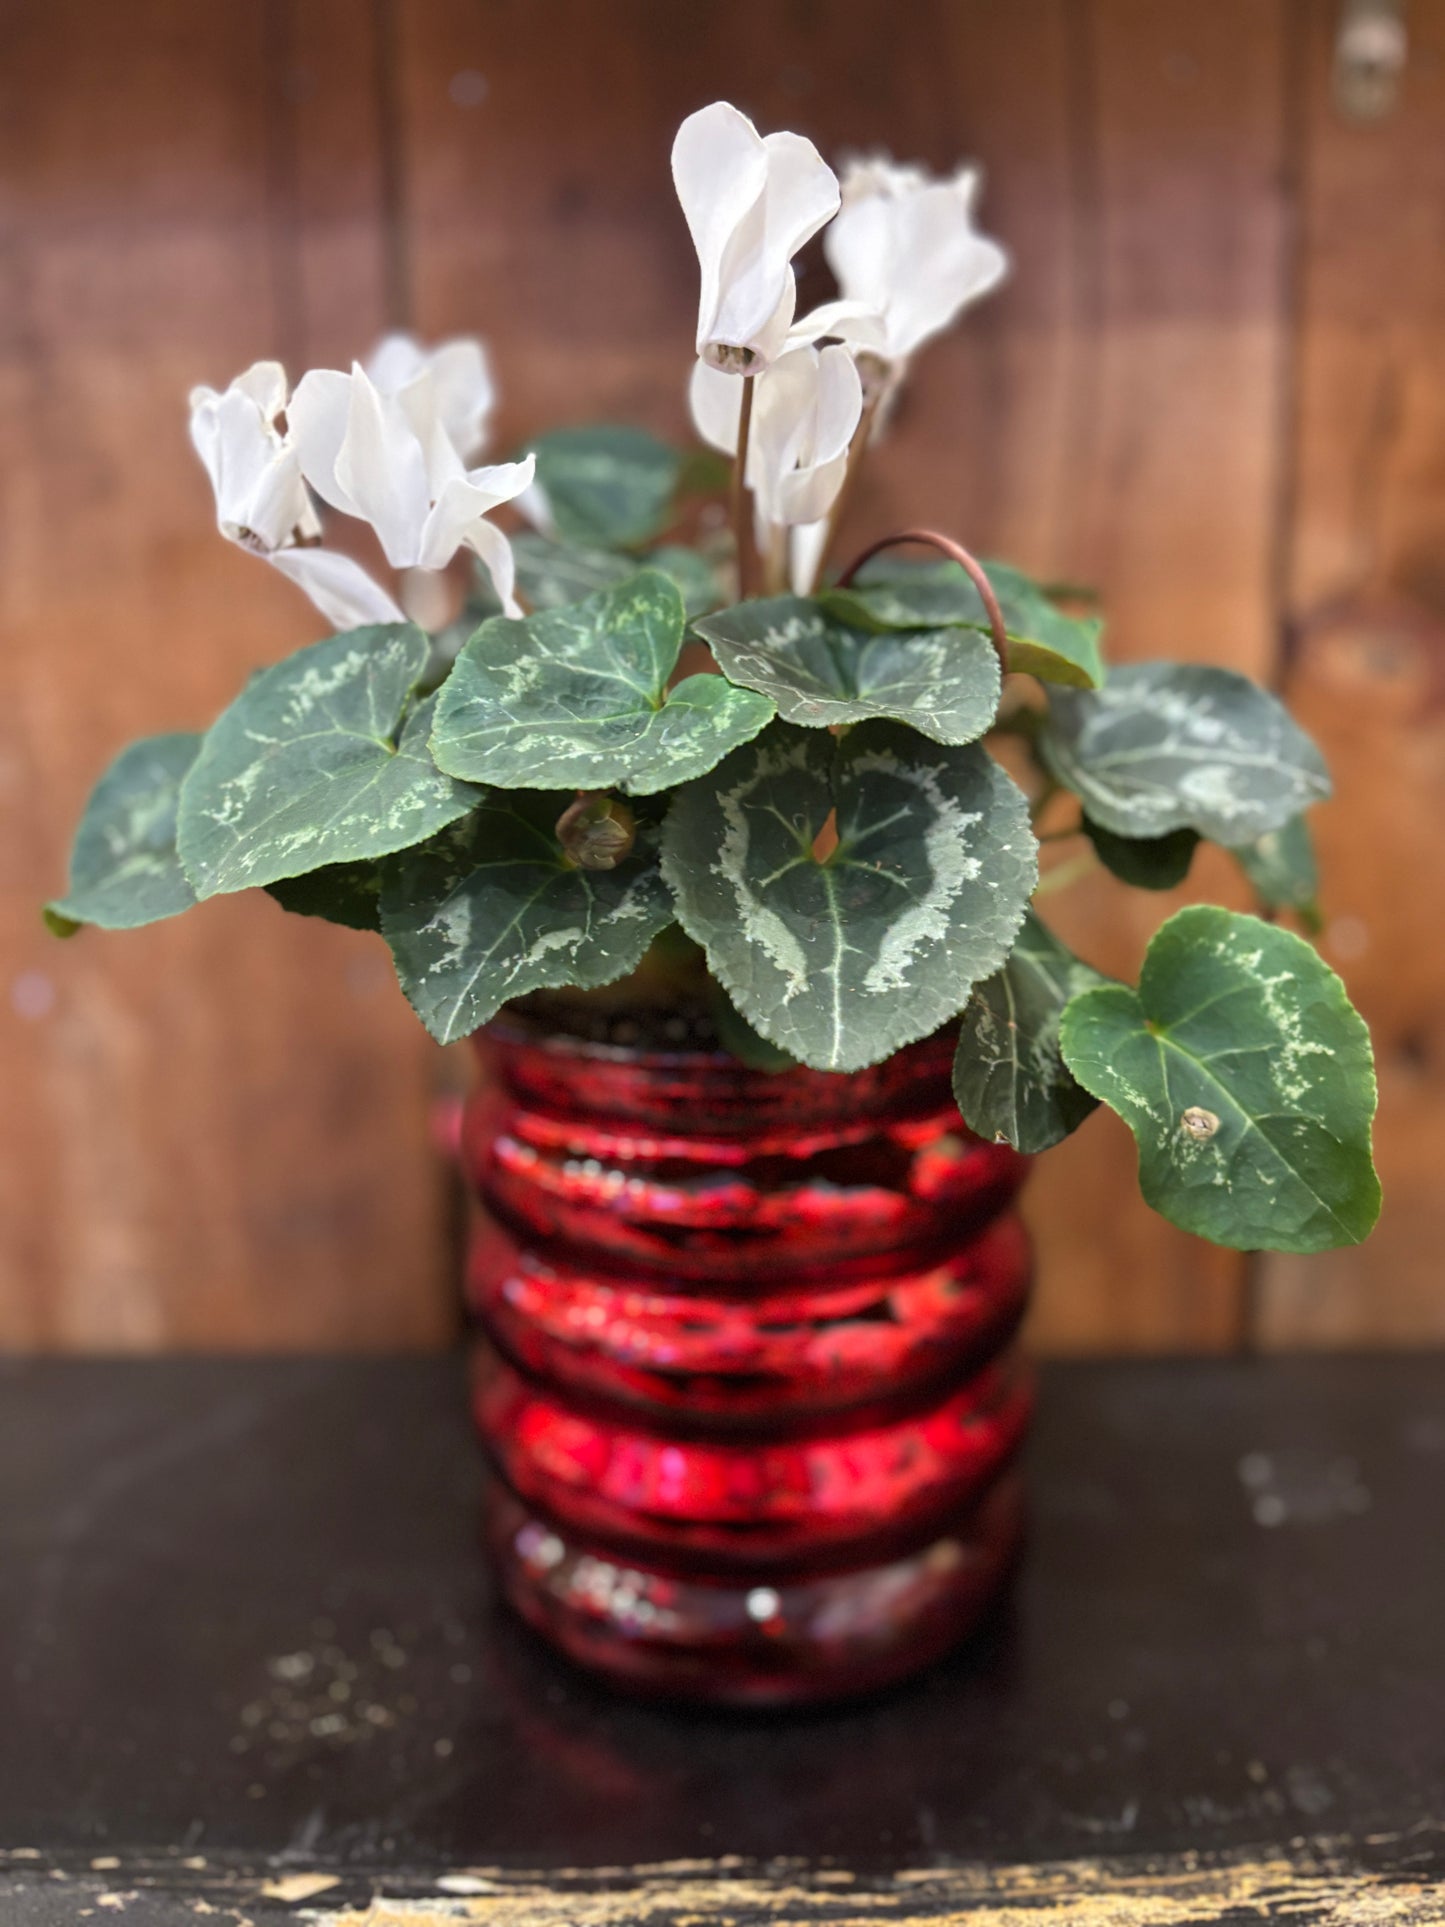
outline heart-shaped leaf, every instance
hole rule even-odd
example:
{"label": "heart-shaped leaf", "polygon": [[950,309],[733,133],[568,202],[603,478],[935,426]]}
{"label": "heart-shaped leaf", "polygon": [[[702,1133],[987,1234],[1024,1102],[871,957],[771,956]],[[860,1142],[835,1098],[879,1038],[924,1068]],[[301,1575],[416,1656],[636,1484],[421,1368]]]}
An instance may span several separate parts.
{"label": "heart-shaped leaf", "polygon": [[437,770],[426,748],[434,699],[414,701],[430,655],[427,636],[411,624],[367,626],[320,641],[259,674],[213,725],[181,789],[177,848],[198,898],[264,885],[328,865],[380,856],[422,840],[472,807],[478,792]]}
{"label": "heart-shaped leaf", "polygon": [[963,1013],[953,1073],[954,1094],[964,1119],[978,1135],[1009,1144],[1023,1153],[1038,1153],[1065,1139],[1096,1108],[1098,1100],[1080,1086],[1063,1062],[1059,1040],[1060,1017],[1072,996],[1109,980],[1073,954],[1030,910],[1004,967],[974,987]]}
{"label": "heart-shaped leaf", "polygon": [[1060,1028],[1064,1060],[1080,1083],[1122,1115],[1138,1140],[1141,1188],[1148,1204],[1188,1231],[1233,1248],[1309,1252],[1361,1241],[1378,1216],[1380,1196],[1369,1147],[1376,1089],[1369,1035],[1340,982],[1305,941],[1286,930],[1217,907],[1197,906],[1180,911],[1157,932],[1147,951],[1138,991],[1116,984],[1087,990],[1068,1005]]}
{"label": "heart-shaped leaf", "polygon": [[1267,832],[1252,843],[1232,848],[1231,852],[1242,868],[1263,908],[1272,910],[1289,909],[1296,912],[1309,930],[1317,931],[1321,924],[1318,906],[1319,875],[1309,827],[1303,816],[1296,816],[1278,830]]}
{"label": "heart-shaped leaf", "polygon": [[1118,667],[1098,693],[1054,690],[1038,746],[1053,777],[1080,797],[1090,820],[1121,837],[1148,838],[1187,828],[1225,845],[1238,845],[1281,827],[1303,808],[1329,795],[1329,779],[1319,751],[1272,695],[1242,675],[1212,666],[1151,662]]}
{"label": "heart-shaped leaf", "polygon": [[756,735],[773,715],[772,703],[715,675],[694,675],[667,690],[683,641],[685,618],[682,596],[671,579],[647,570],[574,604],[521,619],[493,618],[467,643],[441,693],[431,745],[439,766],[457,776],[505,787],[619,788],[644,795],[687,781],[716,765],[732,748]]}
{"label": "heart-shaped leaf", "polygon": [[781,722],[675,797],[664,829],[663,865],[684,929],[707,949],[710,966],[748,1022],[772,1043],[815,1068],[847,1071],[880,1060],[896,1048],[930,1033],[962,1007],[972,984],[999,967],[1011,948],[1037,877],[1037,853],[1023,795],[978,746],[941,747],[892,722],[859,724],[841,740]]}
{"label": "heart-shaped leaf", "polygon": [[566,541],[603,548],[632,548],[653,540],[668,523],[683,466],[680,453],[641,429],[625,426],[593,425],[553,431],[534,439],[530,445],[536,456],[536,474],[558,534]]}
{"label": "heart-shaped leaf", "polygon": [[612,870],[583,870],[569,862],[556,836],[555,821],[573,800],[567,793],[493,793],[470,816],[388,864],[382,892],[381,921],[402,989],[433,1037],[447,1044],[484,1024],[504,1002],[536,989],[607,984],[635,969],[656,933],[673,920],[673,905],[657,866],[657,825],[641,825],[633,852]]}
{"label": "heart-shaped leaf", "polygon": [[70,935],[84,923],[107,929],[132,929],[180,914],[197,900],[176,853],[176,820],[180,786],[200,747],[203,737],[194,733],[171,733],[144,739],[128,746],[105,770],[89,799],[72,848],[69,888],[64,896],[45,907],[45,920],[57,935]]}
{"label": "heart-shaped leaf", "polygon": [[898,631],[853,625],[814,599],[787,596],[738,604],[695,623],[729,680],[767,696],[786,720],[816,729],[881,717],[903,721],[937,741],[959,745],[974,741],[988,729],[997,711],[1002,683],[996,654],[987,636],[967,626]]}
{"label": "heart-shaped leaf", "polygon": [[1086,818],[1082,825],[1101,863],[1115,876],[1133,887],[1161,891],[1177,887],[1187,876],[1200,839],[1196,831],[1189,829],[1176,830],[1163,836],[1144,838],[1121,837]]}
{"label": "heart-shaped leaf", "polygon": [[380,931],[380,893],[383,867],[378,861],[331,865],[310,873],[268,884],[267,893],[286,911],[369,932]]}
{"label": "heart-shaped leaf", "polygon": [[[866,565],[850,588],[825,591],[822,599],[843,618],[878,627],[902,628],[965,624],[989,633],[989,619],[976,586],[960,565],[951,561],[920,562],[885,554]],[[1038,584],[1011,566],[991,561],[982,565],[1001,608],[1006,631],[1008,669],[1047,681],[1086,689],[1099,687],[1105,679],[1099,640],[1103,624],[1097,619],[1065,615]]]}
{"label": "heart-shaped leaf", "polygon": [[[560,542],[526,530],[512,537],[518,587],[534,611],[562,607],[629,578],[639,568],[639,558],[614,551]],[[705,555],[679,545],[665,545],[640,559],[674,581],[681,592],[689,619],[715,609],[723,598],[717,573]],[[485,609],[479,619],[501,612],[493,599],[493,606]]]}

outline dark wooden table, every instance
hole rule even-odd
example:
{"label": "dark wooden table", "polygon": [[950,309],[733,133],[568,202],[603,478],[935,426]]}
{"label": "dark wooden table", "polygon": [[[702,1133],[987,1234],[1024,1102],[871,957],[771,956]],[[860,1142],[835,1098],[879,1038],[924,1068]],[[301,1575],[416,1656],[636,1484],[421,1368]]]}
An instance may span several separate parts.
{"label": "dark wooden table", "polygon": [[779,1719],[670,1712],[622,1701],[567,1669],[499,1613],[476,1547],[480,1482],[457,1360],[23,1363],[0,1367],[0,1634],[9,1686],[0,1723],[0,1921],[12,1923],[258,1921],[313,1909],[374,1922],[931,1921],[978,1913],[991,1921],[1445,1920],[1445,1660],[1445,1357],[1080,1365],[1047,1368],[1033,1462],[1034,1541],[1012,1598],[974,1647],[910,1687],[852,1708]]}

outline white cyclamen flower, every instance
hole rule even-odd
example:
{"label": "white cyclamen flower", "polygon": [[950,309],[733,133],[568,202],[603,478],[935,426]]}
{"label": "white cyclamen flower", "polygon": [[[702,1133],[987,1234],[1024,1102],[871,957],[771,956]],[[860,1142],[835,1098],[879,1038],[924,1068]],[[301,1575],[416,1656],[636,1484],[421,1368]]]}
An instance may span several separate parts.
{"label": "white cyclamen flower", "polygon": [[533,480],[534,460],[468,470],[447,431],[436,385],[423,372],[397,394],[382,394],[358,363],[350,374],[316,369],[301,379],[291,403],[288,417],[304,477],[326,502],[372,525],[393,568],[444,569],[461,546],[470,546],[482,560],[508,613],[520,613],[513,595],[514,567],[510,543],[485,517],[495,508],[519,495]]}
{"label": "white cyclamen flower", "polygon": [[792,257],[838,211],[840,195],[837,179],[810,141],[789,132],[760,137],[750,120],[733,106],[720,101],[689,116],[679,128],[672,151],[672,177],[702,268],[696,353],[713,368],[734,373],[758,372],[783,351],[797,297]]}
{"label": "white cyclamen flower", "polygon": [[[861,381],[849,351],[839,344],[819,348],[804,344],[789,349],[757,378],[744,480],[753,492],[760,537],[767,529],[815,523],[826,517],[843,485],[849,449],[863,410]],[[701,362],[694,369],[690,398],[694,421],[705,440],[726,453],[736,453],[743,378],[722,373]]]}
{"label": "white cyclamen flower", "polygon": [[463,463],[481,453],[487,438],[487,423],[496,397],[483,344],[474,338],[457,338],[427,350],[411,335],[398,332],[389,334],[376,344],[364,365],[367,376],[382,395],[401,396],[420,378],[428,379],[433,389],[437,416]]}
{"label": "white cyclamen flower", "polygon": [[286,373],[278,362],[259,362],[235,379],[224,392],[198,386],[190,395],[190,435],[213,485],[219,529],[228,539],[258,555],[301,587],[321,613],[339,629],[404,619],[395,602],[350,558],[314,547],[321,527],[302,476],[296,449],[279,425],[286,409]]}
{"label": "white cyclamen flower", "polygon": [[[824,248],[845,300],[831,307],[842,323],[829,328],[895,366],[905,362],[921,344],[950,325],[967,305],[994,289],[1008,270],[1006,251],[975,229],[973,215],[980,178],[977,169],[963,168],[949,180],[932,179],[921,169],[879,157],[852,163],[843,173],[841,211],[825,235]],[[870,312],[877,316],[881,338],[865,339],[850,323],[850,315]],[[817,318],[826,319],[831,311],[823,308]]]}

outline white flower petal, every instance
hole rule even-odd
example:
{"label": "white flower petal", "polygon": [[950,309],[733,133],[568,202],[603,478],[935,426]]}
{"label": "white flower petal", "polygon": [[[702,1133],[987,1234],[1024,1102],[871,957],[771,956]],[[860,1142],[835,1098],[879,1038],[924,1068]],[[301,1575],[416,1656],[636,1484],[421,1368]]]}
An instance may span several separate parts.
{"label": "white flower petal", "polygon": [[337,480],[335,465],[346,437],[351,384],[350,376],[337,370],[313,370],[304,375],[291,399],[287,413],[291,439],[307,482],[328,504],[350,515],[364,514]]}
{"label": "white flower petal", "polygon": [[278,363],[256,364],[222,393],[201,386],[190,394],[190,431],[192,442],[208,473],[215,496],[218,526],[227,538],[254,549],[271,550],[291,540],[296,533],[310,534],[317,526],[295,454],[273,425],[285,402],[285,375]]}
{"label": "white flower petal", "polygon": [[689,392],[689,404],[693,422],[701,438],[713,447],[730,456],[736,452],[744,377],[725,373],[700,360],[694,363]]}
{"label": "white flower petal", "polygon": [[797,525],[790,531],[789,560],[789,580],[793,592],[800,595],[811,594],[818,580],[828,541],[829,523],[826,518],[814,522]]}
{"label": "white flower petal", "polygon": [[523,612],[515,597],[515,566],[511,545],[501,530],[485,520],[478,520],[471,526],[466,538],[468,544],[480,558],[487,569],[498,597],[507,616],[520,616]]}
{"label": "white flower petal", "polygon": [[677,195],[699,259],[701,278],[697,347],[699,355],[712,338],[721,298],[721,272],[724,255],[737,229],[763,198],[769,168],[762,141],[749,119],[729,103],[717,102],[687,117],[679,128],[672,149],[672,173]]}
{"label": "white flower petal", "polygon": [[495,391],[483,345],[475,338],[460,338],[443,343],[431,352],[429,368],[437,393],[441,421],[462,462],[472,461],[485,445],[488,420],[495,401]]}
{"label": "white flower petal", "polygon": [[430,510],[431,496],[425,453],[398,398],[381,396],[357,363],[351,374],[345,435],[335,461],[335,480],[363,518],[370,521],[393,568],[421,563],[422,532]]}
{"label": "white flower petal", "polygon": [[299,586],[323,615],[341,631],[365,624],[404,621],[404,614],[393,599],[350,557],[317,548],[290,548],[276,551],[265,558],[272,566]]}
{"label": "white flower petal", "polygon": [[978,170],[963,167],[950,181],[930,180],[920,169],[898,166],[882,156],[845,169],[842,210],[825,237],[825,251],[846,299],[870,305],[882,316],[886,329],[883,357],[898,363],[955,320],[963,308],[995,287],[1008,268],[1006,252],[974,228],[973,209],[979,182]]}
{"label": "white flower petal", "polygon": [[826,337],[833,337],[857,351],[866,349],[881,350],[886,344],[887,335],[884,320],[876,308],[863,301],[838,299],[822,305],[792,323],[788,337],[788,346],[816,343]]}
{"label": "white flower petal", "polygon": [[699,258],[701,273],[697,352],[724,371],[757,371],[783,350],[796,301],[791,256],[835,213],[840,199],[837,180],[812,143],[793,133],[777,133],[762,140],[746,117],[726,103],[716,103],[683,121],[673,148],[674,181]]}
{"label": "white flower petal", "polygon": [[829,345],[819,352],[815,418],[812,437],[811,460],[819,464],[830,463],[847,452],[860,421],[863,401],[861,380],[851,355],[845,346]]}
{"label": "white flower petal", "polygon": [[775,519],[788,525],[809,524],[826,517],[838,496],[846,475],[847,457],[846,451],[829,461],[799,468],[780,478],[777,495],[778,512]]}

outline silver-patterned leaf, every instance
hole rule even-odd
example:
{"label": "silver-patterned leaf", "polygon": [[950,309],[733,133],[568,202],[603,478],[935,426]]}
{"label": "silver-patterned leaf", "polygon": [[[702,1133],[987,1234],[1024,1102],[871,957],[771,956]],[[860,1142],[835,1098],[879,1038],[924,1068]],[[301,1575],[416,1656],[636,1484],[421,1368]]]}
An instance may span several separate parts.
{"label": "silver-patterned leaf", "polygon": [[1304,817],[1298,815],[1278,830],[1268,832],[1251,843],[1230,850],[1245,874],[1263,908],[1270,910],[1290,909],[1299,914],[1307,929],[1317,931],[1321,921],[1318,905],[1319,877],[1310,829]]}
{"label": "silver-patterned leaf", "polygon": [[1059,1039],[1060,1018],[1072,996],[1109,980],[1073,954],[1030,909],[1014,947],[1002,969],[974,987],[963,1013],[953,1075],[954,1094],[966,1123],[980,1135],[1029,1154],[1040,1152],[1065,1139],[1096,1107],[1099,1100],[1083,1089],[1063,1062]]}
{"label": "silver-patterned leaf", "polygon": [[631,548],[655,539],[668,522],[684,464],[681,454],[642,429],[629,426],[591,425],[543,433],[530,444],[537,461],[537,480],[545,494],[555,526],[564,540],[606,548]]}
{"label": "silver-patterned leaf", "polygon": [[[718,573],[703,553],[677,545],[665,545],[640,558],[612,550],[567,544],[527,530],[511,537],[519,590],[534,611],[562,607],[630,577],[644,563],[671,578],[682,593],[687,617],[695,617],[717,607],[723,598]],[[478,620],[501,612],[495,605],[480,612]]]}
{"label": "silver-patterned leaf", "polygon": [[1141,1188],[1147,1202],[1182,1228],[1232,1248],[1310,1252],[1360,1241],[1376,1221],[1380,1198],[1369,1145],[1376,1090],[1369,1035],[1340,981],[1304,940],[1280,928],[1210,905],[1177,912],[1155,935],[1146,955],[1138,991],[1120,984],[1089,989],[1070,1002],[1061,1024],[1063,1058],[1080,1083],[1122,1115],[1138,1140]]}
{"label": "silver-patterned leaf", "polygon": [[668,690],[684,637],[685,613],[681,593],[669,577],[645,570],[576,604],[520,619],[492,618],[468,642],[441,693],[431,743],[438,765],[458,777],[508,787],[621,788],[633,794],[650,794],[698,776],[761,730],[774,713],[771,701],[713,675],[693,675]]}
{"label": "silver-patterned leaf", "polygon": [[959,745],[977,740],[994,721],[1002,688],[997,656],[987,636],[967,626],[902,631],[854,625],[812,598],[786,596],[739,604],[697,621],[696,630],[709,644],[724,674],[733,682],[766,695],[786,720],[815,729],[883,717],[905,722],[936,741]]}
{"label": "silver-patterned leaf", "polygon": [[[1041,680],[1085,689],[1101,687],[1105,673],[1100,647],[1102,624],[1097,618],[1071,616],[1058,608],[1045,590],[1020,571],[991,560],[982,566],[999,603],[1007,636],[1007,659],[1010,672],[1031,674]],[[988,617],[976,586],[956,561],[912,561],[889,554],[869,562],[849,589],[824,591],[824,600],[846,618],[892,628],[966,623],[988,633]]]}
{"label": "silver-patterned leaf", "polygon": [[1118,667],[1100,692],[1054,690],[1038,745],[1052,776],[1079,796],[1091,821],[1122,837],[1148,838],[1187,828],[1225,845],[1238,845],[1281,827],[1301,810],[1329,795],[1329,778],[1318,750],[1273,696],[1242,675],[1212,666],[1151,662]]}
{"label": "silver-patterned leaf", "polygon": [[478,792],[437,770],[426,748],[434,699],[415,702],[414,693],[427,668],[430,650],[426,634],[409,623],[358,628],[310,646],[256,676],[212,727],[181,790],[177,847],[198,898],[271,883],[329,865],[380,856],[419,842],[472,807]]}
{"label": "silver-patterned leaf", "polygon": [[570,985],[596,987],[633,971],[656,934],[674,919],[672,902],[658,870],[656,825],[642,825],[633,853],[611,871],[577,869],[565,856],[555,834],[555,821],[573,799],[567,793],[493,793],[467,818],[388,863],[382,892],[381,921],[402,989],[432,1036],[446,1044],[483,1025],[504,1002],[533,990]]}
{"label": "silver-patterned leaf", "polygon": [[748,1022],[768,1040],[816,1069],[849,1070],[880,1060],[900,1046],[930,1033],[961,1009],[972,984],[999,967],[1012,945],[1037,877],[1037,850],[1022,793],[978,746],[939,746],[892,722],[869,722],[838,739],[781,722],[675,797],[664,830],[663,865],[684,929],[707,949],[710,966]]}
{"label": "silver-patterned leaf", "polygon": [[197,901],[176,853],[176,818],[180,785],[195,759],[203,738],[197,733],[171,733],[144,739],[128,746],[107,768],[90,796],[72,848],[69,886],[64,896],[46,906],[45,918],[56,934],[67,935],[84,923],[107,929],[131,929],[180,914]]}

